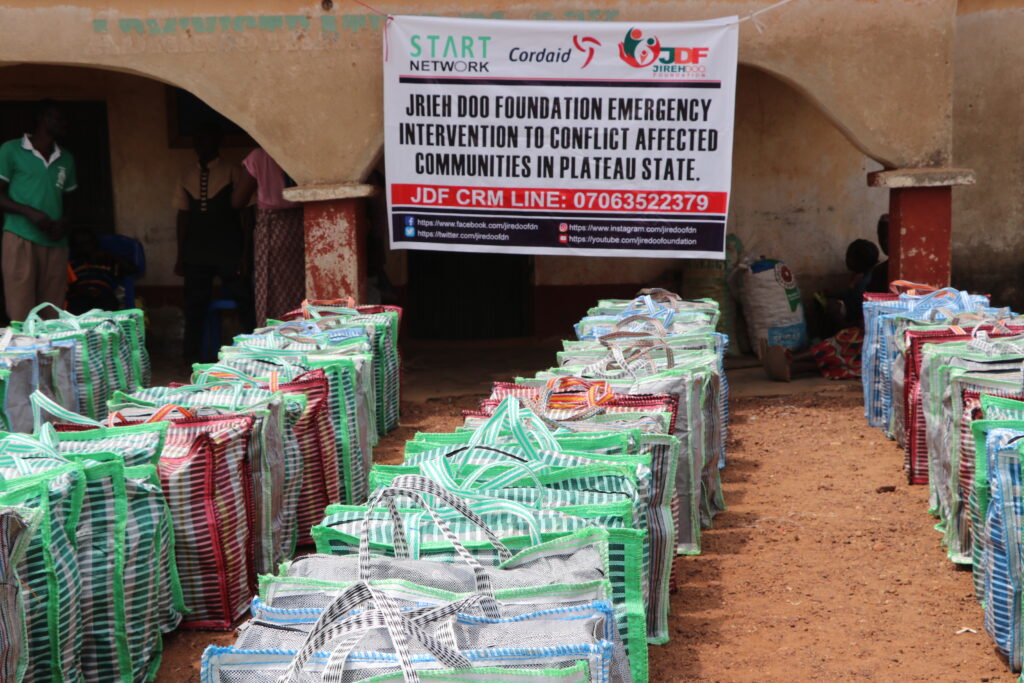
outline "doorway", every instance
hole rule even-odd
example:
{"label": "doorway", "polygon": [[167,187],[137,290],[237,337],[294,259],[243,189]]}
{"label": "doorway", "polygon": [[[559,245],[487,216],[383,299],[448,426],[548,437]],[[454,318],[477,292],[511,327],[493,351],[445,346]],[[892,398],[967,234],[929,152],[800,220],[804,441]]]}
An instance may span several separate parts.
{"label": "doorway", "polygon": [[409,330],[412,338],[462,340],[524,337],[532,334],[532,302],[533,260],[531,256],[481,253],[410,251],[408,255]]}
{"label": "doorway", "polygon": [[[96,234],[114,232],[114,209],[107,112],[106,103],[101,101],[69,101],[61,103],[67,114],[70,125],[68,133],[60,142],[74,157],[78,179],[78,187],[75,191],[75,208],[74,223],[76,228],[87,228]],[[0,143],[19,138],[34,128],[35,101],[0,101]],[[0,321],[8,323],[2,283],[0,279]]]}

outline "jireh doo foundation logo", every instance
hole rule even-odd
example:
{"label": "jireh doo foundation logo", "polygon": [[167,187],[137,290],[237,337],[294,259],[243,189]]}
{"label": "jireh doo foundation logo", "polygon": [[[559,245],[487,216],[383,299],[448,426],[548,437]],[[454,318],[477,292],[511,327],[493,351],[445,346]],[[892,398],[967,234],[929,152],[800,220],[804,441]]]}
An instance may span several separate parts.
{"label": "jireh doo foundation logo", "polygon": [[637,28],[631,28],[627,33],[623,41],[619,43],[619,50],[620,58],[626,63],[636,68],[644,68],[653,64],[657,59],[661,51],[660,40],[656,37],[644,38],[641,30]]}
{"label": "jireh doo foundation logo", "polygon": [[619,56],[622,61],[635,68],[651,68],[657,75],[683,74],[687,77],[705,78],[705,66],[701,64],[709,55],[710,47],[675,47],[663,46],[659,38],[655,36],[645,37],[641,29],[634,27],[628,30],[624,39],[619,44]]}

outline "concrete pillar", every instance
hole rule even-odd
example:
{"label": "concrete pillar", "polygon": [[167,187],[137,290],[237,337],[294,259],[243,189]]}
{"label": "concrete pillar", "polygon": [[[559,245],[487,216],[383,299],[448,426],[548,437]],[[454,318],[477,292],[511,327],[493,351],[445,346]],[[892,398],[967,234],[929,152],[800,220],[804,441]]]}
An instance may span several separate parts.
{"label": "concrete pillar", "polygon": [[306,297],[310,299],[332,299],[350,296],[361,302],[366,298],[367,257],[366,240],[367,220],[364,201],[376,191],[373,186],[351,183],[336,185],[316,185],[287,188],[284,194],[287,199],[303,203],[304,213],[305,241]]}
{"label": "concrete pillar", "polygon": [[889,255],[889,280],[905,280],[937,287],[950,285],[952,262],[952,186],[974,184],[974,172],[968,169],[924,168],[887,170],[869,174],[868,186],[889,188],[890,194]]}

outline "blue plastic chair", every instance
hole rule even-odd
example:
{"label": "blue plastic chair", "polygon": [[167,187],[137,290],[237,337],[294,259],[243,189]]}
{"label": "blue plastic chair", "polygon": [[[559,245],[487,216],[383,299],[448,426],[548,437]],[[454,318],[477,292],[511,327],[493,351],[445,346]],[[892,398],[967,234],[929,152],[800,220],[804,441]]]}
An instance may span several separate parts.
{"label": "blue plastic chair", "polygon": [[97,246],[102,250],[118,256],[134,264],[135,270],[134,274],[122,276],[119,283],[124,291],[124,304],[127,309],[135,308],[135,280],[145,274],[146,262],[144,249],[140,241],[124,235],[116,234],[102,234],[97,236]]}
{"label": "blue plastic chair", "polygon": [[202,339],[202,352],[203,362],[211,362],[217,358],[217,354],[220,348],[222,331],[221,326],[221,313],[225,310],[237,310],[238,302],[232,298],[223,297],[213,300],[207,310]]}

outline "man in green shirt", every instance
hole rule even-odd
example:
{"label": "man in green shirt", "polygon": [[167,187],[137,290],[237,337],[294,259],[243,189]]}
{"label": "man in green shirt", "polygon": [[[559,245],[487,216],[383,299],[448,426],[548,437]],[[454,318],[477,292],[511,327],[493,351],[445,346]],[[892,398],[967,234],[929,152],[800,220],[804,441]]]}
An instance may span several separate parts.
{"label": "man in green shirt", "polygon": [[2,249],[2,270],[7,312],[11,320],[23,320],[35,306],[46,301],[63,308],[67,282],[68,240],[71,225],[64,206],[64,195],[77,187],[75,163],[70,153],[58,145],[57,140],[67,133],[68,120],[61,106],[52,100],[39,103],[36,113],[34,132],[0,145],[0,208],[4,213]]}

